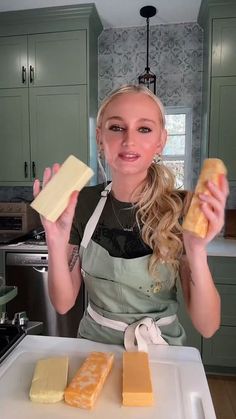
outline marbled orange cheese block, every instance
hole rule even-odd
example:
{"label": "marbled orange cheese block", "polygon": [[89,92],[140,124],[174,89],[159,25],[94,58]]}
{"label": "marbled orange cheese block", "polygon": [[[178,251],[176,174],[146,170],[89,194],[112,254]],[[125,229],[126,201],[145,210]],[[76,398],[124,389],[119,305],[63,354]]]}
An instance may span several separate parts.
{"label": "marbled orange cheese block", "polygon": [[86,359],[66,389],[64,394],[65,402],[69,405],[86,409],[92,409],[102,389],[106,379],[110,371],[113,364],[114,358],[114,353],[98,352],[92,352]]}
{"label": "marbled orange cheese block", "polygon": [[227,175],[227,170],[222,160],[215,158],[209,158],[204,161],[202,169],[189,208],[182,225],[183,229],[189,231],[199,237],[205,238],[208,230],[208,221],[202,211],[200,206],[199,193],[210,195],[209,189],[206,187],[207,181],[212,181],[215,185],[219,186],[219,175],[223,174]]}
{"label": "marbled orange cheese block", "polygon": [[154,399],[149,362],[148,354],[145,352],[123,352],[123,388],[122,395],[123,405],[128,406],[152,406],[154,403]]}

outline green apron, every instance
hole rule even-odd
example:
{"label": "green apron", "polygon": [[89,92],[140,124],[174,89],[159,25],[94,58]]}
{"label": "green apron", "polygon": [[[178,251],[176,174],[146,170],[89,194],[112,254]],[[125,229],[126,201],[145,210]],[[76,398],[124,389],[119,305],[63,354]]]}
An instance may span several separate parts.
{"label": "green apron", "polygon": [[[175,282],[172,271],[166,264],[160,264],[158,269],[159,275],[158,281],[160,285],[160,292],[153,292],[155,284],[148,271],[148,262],[150,255],[129,259],[110,256],[108,251],[93,241],[91,237],[104,207],[107,195],[111,188],[111,184],[102,192],[100,200],[93,214],[87,224],[81,244],[80,249],[81,271],[85,283],[89,304],[94,312],[106,319],[122,322],[130,325],[147,317],[156,321],[176,314],[178,307]],[[103,343],[116,344],[124,344],[124,332],[104,326],[93,319],[86,309],[80,324],[78,333],[80,337]],[[166,343],[173,345],[182,345],[185,340],[185,333],[176,316],[170,324],[160,327],[162,337]]]}

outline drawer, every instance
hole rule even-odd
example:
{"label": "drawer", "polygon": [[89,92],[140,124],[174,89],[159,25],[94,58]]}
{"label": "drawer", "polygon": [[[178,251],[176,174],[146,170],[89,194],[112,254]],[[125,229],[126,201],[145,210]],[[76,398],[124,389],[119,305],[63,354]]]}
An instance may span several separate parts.
{"label": "drawer", "polygon": [[202,348],[202,359],[204,365],[212,365],[221,366],[236,367],[236,327],[222,326],[211,339],[203,339]]}
{"label": "drawer", "polygon": [[209,266],[214,280],[216,284],[221,284],[236,285],[236,258],[232,257],[209,257],[208,260]]}
{"label": "drawer", "polygon": [[236,326],[236,286],[234,285],[217,285],[217,288],[220,294],[221,298],[221,325],[224,326]]}

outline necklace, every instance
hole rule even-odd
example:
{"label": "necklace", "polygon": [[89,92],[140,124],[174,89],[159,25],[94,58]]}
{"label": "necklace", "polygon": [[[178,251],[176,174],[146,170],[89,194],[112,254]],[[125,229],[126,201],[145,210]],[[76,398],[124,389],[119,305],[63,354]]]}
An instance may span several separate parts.
{"label": "necklace", "polygon": [[[136,222],[134,218],[134,214],[131,214],[132,218],[133,224],[129,226],[124,226],[121,222],[116,212],[113,198],[110,193],[110,199],[113,212],[118,223],[122,229],[122,230],[128,232],[132,232],[134,229],[134,225],[135,227]],[[119,209],[119,212],[123,210],[124,211],[129,211],[129,214],[132,212],[129,210],[133,210],[134,209],[134,205],[129,206],[131,207],[127,207],[125,208]],[[131,223],[131,216],[130,218],[130,225]]]}

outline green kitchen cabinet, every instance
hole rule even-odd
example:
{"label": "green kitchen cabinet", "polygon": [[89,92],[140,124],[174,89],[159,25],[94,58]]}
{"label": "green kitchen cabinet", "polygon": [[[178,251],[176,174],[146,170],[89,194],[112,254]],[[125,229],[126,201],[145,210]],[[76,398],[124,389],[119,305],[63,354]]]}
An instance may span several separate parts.
{"label": "green kitchen cabinet", "polygon": [[102,27],[99,17],[93,4],[83,5],[55,7],[21,11],[0,13],[0,57],[1,61],[0,78],[0,126],[1,130],[0,185],[13,186],[31,185],[35,177],[42,178],[44,168],[56,162],[62,163],[69,154],[73,154],[92,167],[96,174],[96,156],[95,123],[97,108],[97,39]]}
{"label": "green kitchen cabinet", "polygon": [[207,157],[217,157],[222,159],[226,164],[229,174],[230,186],[236,185],[235,152],[235,135],[236,129],[235,117],[236,91],[236,5],[235,0],[203,0],[202,1],[198,17],[198,22],[204,31],[203,56],[203,76],[202,119],[202,146],[201,161]]}
{"label": "green kitchen cabinet", "polygon": [[233,183],[236,179],[236,166],[235,162],[236,156],[236,120],[235,116],[236,104],[236,76],[234,77],[216,77],[212,78],[211,91],[210,129],[209,138],[209,156],[220,157],[225,163],[228,170],[228,180]]}
{"label": "green kitchen cabinet", "polygon": [[28,66],[27,47],[27,36],[21,35],[23,36],[0,37],[0,89],[5,88],[18,88],[27,87],[28,85],[26,74]]}
{"label": "green kitchen cabinet", "polygon": [[212,48],[212,77],[227,76],[236,76],[236,17],[235,18],[219,19],[213,19]]}
{"label": "green kitchen cabinet", "polygon": [[209,265],[214,278],[215,283],[221,298],[221,324],[220,328],[212,338],[208,339],[203,339],[202,346],[202,356],[203,362],[207,370],[209,368],[217,371],[217,367],[224,368],[233,368],[236,372],[236,262],[234,257],[209,257]]}
{"label": "green kitchen cabinet", "polygon": [[29,164],[30,149],[29,138],[29,120],[28,97],[28,93],[27,89],[21,88],[16,89],[0,89],[0,140],[1,144],[0,161],[0,180],[7,180],[10,182],[23,182],[29,178],[30,165]]}

